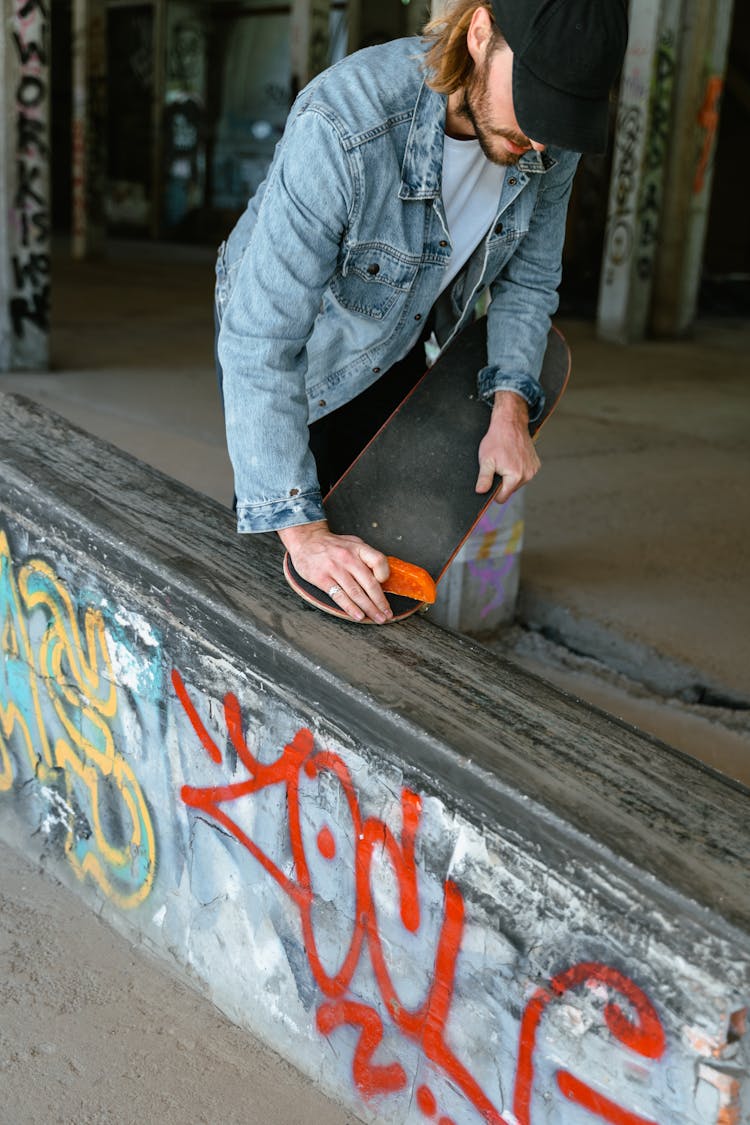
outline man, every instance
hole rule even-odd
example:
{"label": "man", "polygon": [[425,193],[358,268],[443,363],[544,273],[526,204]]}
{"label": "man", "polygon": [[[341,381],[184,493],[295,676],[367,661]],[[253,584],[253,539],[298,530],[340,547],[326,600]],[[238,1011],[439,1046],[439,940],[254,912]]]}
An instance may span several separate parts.
{"label": "man", "polygon": [[456,0],[443,16],[427,25],[424,38],[396,41],[349,56],[312,81],[296,100],[266,179],[221,250],[217,267],[218,356],[240,532],[277,531],[298,574],[322,590],[354,620],[384,623],[391,614],[380,584],[389,575],[386,557],[356,537],[330,533],[320,499],[423,373],[425,339],[432,331],[441,348],[472,319],[477,299],[489,286],[488,365],[478,373],[479,392],[489,405],[487,433],[479,446],[477,492],[488,492],[497,473],[503,478],[497,499],[504,501],[540,468],[527,428],[544,405],[538,380],[551,314],[556,310],[566,212],[579,154],[606,148],[609,91],[622,62],[627,36],[625,0]]}

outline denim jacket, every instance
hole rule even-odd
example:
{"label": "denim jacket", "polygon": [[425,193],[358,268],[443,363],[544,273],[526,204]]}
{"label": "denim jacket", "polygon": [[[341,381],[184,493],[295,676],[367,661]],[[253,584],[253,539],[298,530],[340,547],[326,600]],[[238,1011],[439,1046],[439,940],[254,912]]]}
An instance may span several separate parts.
{"label": "denim jacket", "polygon": [[478,373],[479,394],[490,402],[496,389],[514,390],[527,400],[532,420],[544,405],[538,379],[551,315],[557,307],[566,211],[579,154],[557,149],[525,154],[507,173],[490,230],[438,303],[441,279],[452,249],[440,192],[446,99],[425,85],[420,40],[404,39],[356,53],[315,78],[297,98],[267,176],[220,251],[217,266],[216,304],[228,448],[234,469],[239,532],[274,531],[325,517],[314,461],[308,446],[308,424],[358,395],[409,351],[420,336],[424,320],[435,306],[439,344],[444,345],[472,318],[477,300],[489,286],[488,365]]}

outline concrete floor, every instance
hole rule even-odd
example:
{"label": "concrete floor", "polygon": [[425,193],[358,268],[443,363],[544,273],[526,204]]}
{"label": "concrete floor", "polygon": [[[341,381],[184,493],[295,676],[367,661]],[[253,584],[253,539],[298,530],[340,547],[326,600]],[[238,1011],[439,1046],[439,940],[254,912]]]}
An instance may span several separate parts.
{"label": "concrete floor", "polygon": [[358,1125],[360,1118],[332,1101],[294,1067],[230,1022],[207,1000],[171,974],[142,947],[134,948],[46,872],[0,843],[0,1009],[0,1088],[2,1092],[0,1119],[5,1125],[178,1125],[286,1125],[302,1121],[315,1125]]}
{"label": "concrete floor", "polygon": [[[573,320],[561,323],[574,352],[573,380],[557,415],[540,440],[543,470],[527,491],[521,610],[524,629],[510,631],[496,643],[534,671],[750,784],[750,594],[746,567],[750,558],[750,360],[750,320],[700,321],[692,339],[678,342],[651,342],[624,349],[596,341],[592,323]],[[212,497],[226,502],[233,492],[212,362],[212,252],[201,249],[112,242],[107,262],[73,264],[63,248],[53,258],[52,373],[0,376],[0,389],[23,393]]]}

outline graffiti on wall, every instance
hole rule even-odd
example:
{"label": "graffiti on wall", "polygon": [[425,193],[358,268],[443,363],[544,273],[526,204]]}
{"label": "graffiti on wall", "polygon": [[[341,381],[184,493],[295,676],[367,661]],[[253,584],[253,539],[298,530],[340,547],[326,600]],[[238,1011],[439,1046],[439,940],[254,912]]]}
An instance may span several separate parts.
{"label": "graffiti on wall", "polygon": [[676,71],[675,35],[671,27],[664,27],[651,49],[644,44],[630,44],[627,58],[631,71],[623,84],[622,100],[617,119],[611,193],[603,276],[605,285],[613,285],[620,269],[634,267],[638,279],[646,282],[652,275],[662,207],[662,187],[671,119],[673,92]]}
{"label": "graffiti on wall", "polygon": [[18,68],[18,79],[15,90],[15,189],[11,201],[11,221],[14,227],[14,248],[11,258],[11,289],[8,308],[11,327],[15,338],[23,339],[27,323],[46,333],[49,325],[49,284],[50,274],[49,241],[50,226],[48,178],[47,174],[48,140],[47,104],[48,100],[49,26],[47,9],[43,0],[15,0],[11,27]]}
{"label": "graffiti on wall", "polygon": [[[184,785],[180,793],[185,804],[241,844],[296,908],[308,967],[320,995],[315,1018],[319,1034],[332,1038],[344,1027],[357,1033],[350,1066],[354,1084],[363,1100],[412,1092],[421,1114],[443,1125],[457,1125],[426,1080],[415,1086],[405,1068],[406,1052],[390,1058],[384,1039],[387,1019],[389,1033],[414,1046],[440,1076],[490,1125],[511,1125],[473,1072],[471,1061],[460,1057],[451,1028],[466,921],[466,903],[458,883],[446,877],[431,945],[419,959],[429,967],[421,1003],[410,1004],[397,980],[396,939],[384,933],[386,916],[397,919],[404,936],[422,933],[423,912],[417,851],[423,803],[419,795],[406,787],[400,793],[400,827],[395,831],[380,817],[365,815],[352,771],[338,753],[316,747],[312,732],[301,728],[273,762],[261,762],[247,743],[239,700],[230,692],[223,699],[228,744],[226,758],[198,712],[178,670],[171,676],[176,696],[201,747],[216,767],[239,762],[244,778],[203,787]],[[644,1060],[658,1061],[665,1051],[665,1037],[658,1015],[645,993],[618,969],[598,962],[581,962],[566,969],[531,994],[522,1015],[515,1052],[516,1066],[512,1103],[516,1125],[532,1125],[536,1054],[540,1032],[549,1009],[574,991],[586,989],[598,996],[603,1022],[613,1041]],[[352,909],[346,913],[337,964],[324,954],[316,879],[320,863],[340,863],[339,881],[351,887]],[[287,819],[283,862],[276,862],[249,832],[244,800],[279,786]],[[616,1125],[656,1125],[561,1066],[554,1074],[561,1097]],[[336,828],[311,816],[317,784],[334,786],[338,811]],[[374,978],[377,1001],[367,1003],[357,981],[369,970]]]}
{"label": "graffiti on wall", "polygon": [[516,494],[496,513],[489,509],[479,522],[470,541],[474,550],[474,557],[467,558],[468,571],[477,588],[477,599],[481,605],[479,618],[482,623],[494,613],[503,609],[509,618],[513,615],[518,579],[519,557],[523,541],[524,527],[522,501]]}
{"label": "graffiti on wall", "polygon": [[634,241],[635,205],[639,167],[639,149],[643,125],[643,109],[637,105],[624,105],[619,113],[617,121],[612,189],[614,205],[608,223],[604,278],[605,284],[612,284],[616,270],[629,260],[632,254]]}
{"label": "graffiti on wall", "polygon": [[657,43],[651,94],[648,131],[645,140],[644,176],[641,191],[638,243],[636,253],[636,273],[640,280],[646,281],[651,277],[658,240],[662,203],[662,189],[670,126],[673,90],[675,75],[675,51],[674,36],[670,30],[665,30]]}
{"label": "graffiti on wall", "polygon": [[704,134],[693,184],[693,194],[700,195],[705,186],[711,157],[713,151],[719,124],[719,108],[723,91],[724,81],[721,75],[713,75],[708,78],[703,102],[698,115],[698,124]]}
{"label": "graffiti on wall", "polygon": [[0,530],[0,797],[23,790],[25,799],[31,798],[27,786],[33,785],[33,799],[43,807],[42,831],[61,840],[68,861],[79,880],[90,879],[118,906],[129,909],[144,901],[152,887],[155,871],[155,836],[147,802],[129,762],[118,747],[115,735],[119,728],[118,697],[103,611],[90,604],[80,613],[65,583],[45,560],[31,557],[15,567],[7,534]]}
{"label": "graffiti on wall", "polygon": [[[514,959],[526,942],[508,937],[508,977],[499,976],[499,992],[485,1004],[484,993],[498,963],[489,950],[503,902],[492,901],[490,916],[477,917],[451,842],[444,853],[431,847],[446,826],[434,811],[440,802],[378,775],[374,790],[360,760],[327,748],[306,728],[266,752],[252,749],[238,696],[227,692],[217,717],[212,697],[196,699],[174,669],[169,719],[158,732],[144,726],[141,738],[162,750],[174,719],[186,735],[187,757],[197,760],[201,784],[183,784],[179,794],[196,834],[213,825],[211,840],[253,859],[253,878],[273,888],[274,902],[257,904],[276,931],[297,987],[289,998],[310,1013],[307,1026],[337,1058],[362,1101],[391,1104],[439,1125],[534,1125],[571,1112],[620,1125],[657,1125],[664,1092],[681,1090],[674,1062],[666,1069],[666,1033],[653,1001],[621,966],[568,953],[548,975],[534,976]],[[125,910],[145,902],[155,882],[157,845],[148,805],[132,766],[134,736],[126,720],[127,691],[147,697],[112,630],[125,611],[111,608],[99,594],[71,590],[65,563],[54,566],[37,552],[11,552],[9,537],[0,526],[0,798],[33,808],[39,831],[60,847],[78,878],[92,883]],[[700,1026],[680,1032],[700,1060],[699,1081],[715,1090],[722,1122],[738,1122],[739,1084],[720,1067],[725,1043],[699,1040]],[[737,1042],[746,1031],[744,1010],[733,1014],[725,1044]],[[187,881],[169,891],[208,906]],[[153,667],[162,668],[162,641],[151,633]],[[164,683],[156,679],[149,685],[166,717]],[[163,791],[177,797],[166,765]],[[272,737],[276,726],[264,722],[259,737]],[[133,669],[149,662],[133,648]],[[669,1041],[675,1057],[684,1049],[676,1036]]]}

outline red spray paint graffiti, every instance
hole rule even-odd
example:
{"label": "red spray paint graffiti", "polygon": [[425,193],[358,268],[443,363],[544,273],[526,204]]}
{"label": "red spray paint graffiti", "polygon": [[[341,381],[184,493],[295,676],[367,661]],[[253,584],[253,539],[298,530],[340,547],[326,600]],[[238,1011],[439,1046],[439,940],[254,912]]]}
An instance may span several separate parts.
{"label": "red spray paint graffiti", "polygon": [[[422,809],[421,797],[405,787],[401,794],[402,827],[400,840],[382,820],[363,816],[349,769],[337,753],[315,749],[312,732],[301,728],[274,763],[259,762],[246,743],[238,699],[231,693],[224,697],[224,711],[229,741],[249,776],[243,781],[208,787],[182,786],[182,801],[212,818],[244,846],[297,907],[310,970],[324,998],[316,1014],[317,1029],[326,1037],[345,1025],[360,1030],[351,1068],[355,1085],[364,1099],[405,1090],[408,1080],[402,1063],[372,1061],[383,1040],[383,1021],[379,1011],[346,995],[366,949],[381,999],[392,1025],[407,1039],[418,1045],[426,1058],[460,1091],[489,1125],[509,1125],[468,1068],[449,1045],[446,1031],[454,999],[456,968],[464,931],[465,903],[459,887],[449,879],[444,882],[442,916],[426,998],[416,1009],[403,1004],[388,966],[372,886],[373,856],[386,854],[395,873],[401,923],[410,934],[420,927],[420,901],[415,850]],[[354,915],[348,944],[335,973],[325,968],[317,943],[314,916],[315,894],[302,826],[300,785],[327,774],[336,779],[343,792],[351,821],[354,850]],[[618,1004],[610,1001],[603,1012],[608,1029],[621,1044],[648,1059],[658,1059],[664,1051],[664,1032],[650,1001],[633,982],[613,968],[597,963],[583,963],[566,970],[532,995],[522,1018],[513,1109],[519,1125],[529,1125],[537,1034],[548,1004],[579,985],[603,986],[623,996],[638,1019],[633,1024]],[[282,870],[222,807],[276,785],[284,786],[288,810],[289,842],[293,862],[291,875]],[[614,1125],[656,1125],[613,1103],[565,1070],[556,1072],[561,1094]],[[172,672],[174,690],[201,744],[214,764],[222,764],[222,753],[203,723],[177,671]],[[438,1125],[456,1125],[449,1116],[439,1116],[435,1094],[423,1084],[416,1091],[416,1102],[424,1116],[438,1119]],[[336,838],[326,825],[316,835],[318,853],[330,861],[336,856]]]}
{"label": "red spray paint graffiti", "polygon": [[[583,962],[552,978],[549,987],[538,989],[527,1004],[521,1023],[514,1103],[514,1111],[520,1125],[530,1125],[530,1107],[534,1076],[533,1055],[540,1023],[549,1003],[582,984],[592,987],[603,985],[626,997],[637,1018],[638,1023],[632,1023],[620,1006],[610,1001],[604,1009],[605,1022],[615,1039],[642,1057],[653,1060],[661,1058],[665,1049],[665,1037],[660,1021],[648,998],[632,981],[614,968],[595,962]],[[566,1071],[560,1070],[556,1075],[558,1086],[566,1098],[579,1104],[613,1125],[656,1125],[656,1123],[623,1109]]]}

